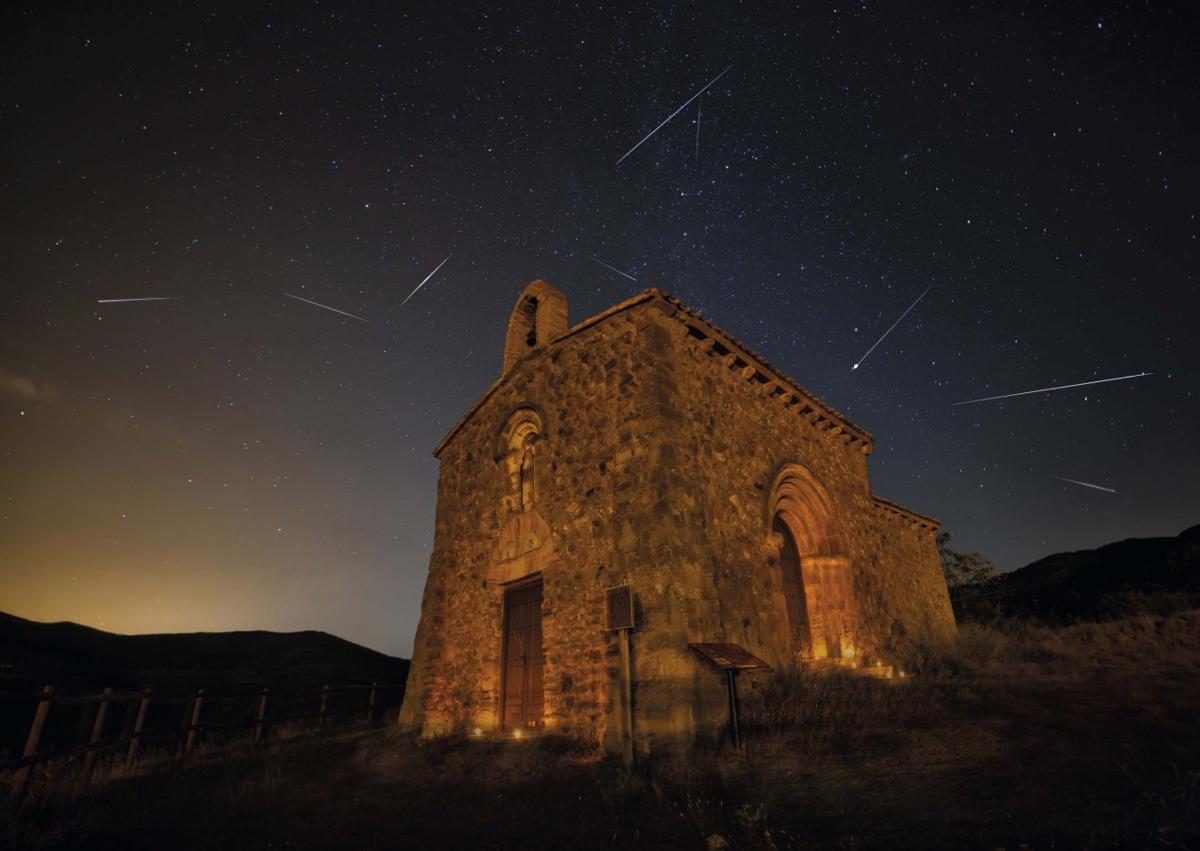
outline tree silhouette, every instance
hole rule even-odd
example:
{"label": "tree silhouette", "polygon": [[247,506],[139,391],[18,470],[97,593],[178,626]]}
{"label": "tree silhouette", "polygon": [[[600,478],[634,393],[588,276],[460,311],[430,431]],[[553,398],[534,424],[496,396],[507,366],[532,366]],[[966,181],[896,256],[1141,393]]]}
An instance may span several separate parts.
{"label": "tree silhouette", "polygon": [[980,585],[989,581],[995,576],[995,567],[988,557],[976,552],[961,552],[950,548],[951,535],[947,532],[941,532],[936,541],[942,568],[948,588],[953,589],[970,585]]}

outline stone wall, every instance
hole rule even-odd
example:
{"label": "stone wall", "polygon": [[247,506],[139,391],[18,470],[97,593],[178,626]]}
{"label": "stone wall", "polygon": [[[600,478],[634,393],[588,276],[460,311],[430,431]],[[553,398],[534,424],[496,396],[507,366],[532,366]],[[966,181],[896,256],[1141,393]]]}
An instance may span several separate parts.
{"label": "stone wall", "polygon": [[[737,643],[777,667],[796,663],[798,649],[790,633],[777,542],[772,534],[771,492],[780,470],[789,465],[803,466],[827,496],[836,548],[849,563],[855,659],[864,662],[904,663],[919,642],[942,640],[954,632],[953,618],[935,547],[937,523],[879,499],[870,492],[867,464],[870,441],[857,439],[828,410],[796,400],[790,388],[760,361],[753,361],[715,328],[680,310],[662,321],[671,341],[670,372],[678,391],[672,408],[669,451],[678,477],[665,522],[679,532],[671,539],[672,573],[685,588],[688,640]],[[723,722],[726,709],[707,700],[704,722]],[[693,674],[694,689],[712,688],[705,673]]]}
{"label": "stone wall", "polygon": [[[773,512],[790,498],[798,515],[821,515],[822,521],[798,532],[811,576],[843,570],[849,605],[838,615],[852,625],[854,658],[902,663],[917,642],[944,638],[955,628],[935,549],[936,523],[872,495],[866,472],[871,438],[682,306],[650,290],[523,356],[451,433],[442,446],[435,541],[401,723],[427,735],[497,725],[503,584],[540,571],[544,582],[545,728],[617,746],[617,645],[602,625],[604,589],[628,580],[634,588],[637,628],[632,637],[635,729],[641,749],[723,723],[726,711],[723,678],[688,648],[688,642],[735,642],[777,667],[795,664],[811,647],[799,647],[789,627]],[[515,414],[528,420],[523,432],[539,431],[518,457],[508,433]],[[520,484],[524,469],[531,469],[532,486]]]}
{"label": "stone wall", "polygon": [[[656,508],[669,484],[658,470],[659,400],[663,397],[656,352],[669,344],[664,333],[639,312],[623,312],[528,354],[485,398],[442,449],[435,538],[401,724],[429,735],[497,726],[503,584],[540,570],[543,580],[544,680],[547,730],[601,740],[615,715],[617,648],[614,638],[603,630],[603,591],[628,580],[637,567],[653,559],[651,530],[656,526]],[[498,451],[498,439],[514,412],[526,407],[536,411],[544,429],[535,444],[532,510],[515,510],[510,473]],[[527,553],[518,552],[534,527],[546,529],[549,539]]]}

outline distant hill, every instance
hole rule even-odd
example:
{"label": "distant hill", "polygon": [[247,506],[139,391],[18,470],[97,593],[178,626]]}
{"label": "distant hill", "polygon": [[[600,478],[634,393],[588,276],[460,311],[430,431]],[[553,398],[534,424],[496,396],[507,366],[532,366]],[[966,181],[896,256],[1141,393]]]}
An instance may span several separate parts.
{"label": "distant hill", "polygon": [[1016,571],[1000,575],[985,586],[954,589],[955,611],[969,619],[998,615],[1054,623],[1108,619],[1132,614],[1159,613],[1200,605],[1200,524],[1174,537],[1127,539],[1094,549],[1050,555]]}
{"label": "distant hill", "polygon": [[378,682],[392,684],[404,684],[410,662],[386,655],[320,631],[283,633],[257,631],[132,635],[119,635],[69,622],[40,623],[0,612],[0,682],[66,685],[87,688],[110,686],[121,688],[183,688],[237,686],[303,686]]}

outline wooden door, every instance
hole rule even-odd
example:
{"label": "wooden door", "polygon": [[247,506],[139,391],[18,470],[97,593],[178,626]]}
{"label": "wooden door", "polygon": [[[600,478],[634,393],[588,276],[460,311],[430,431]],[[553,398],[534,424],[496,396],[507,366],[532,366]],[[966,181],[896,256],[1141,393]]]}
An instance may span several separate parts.
{"label": "wooden door", "polygon": [[543,595],[543,586],[541,580],[506,590],[504,598],[504,635],[502,683],[503,687],[502,725],[506,729],[520,729],[541,726],[544,706],[543,687],[544,658],[542,644],[541,608]]}

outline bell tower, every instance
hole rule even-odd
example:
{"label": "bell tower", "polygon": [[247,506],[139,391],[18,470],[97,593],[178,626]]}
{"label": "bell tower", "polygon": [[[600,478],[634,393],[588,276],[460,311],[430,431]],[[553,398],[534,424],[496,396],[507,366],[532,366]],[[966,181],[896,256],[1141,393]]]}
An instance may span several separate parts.
{"label": "bell tower", "polygon": [[546,345],[567,332],[568,302],[563,293],[543,280],[536,280],[526,286],[519,297],[509,319],[504,350],[503,374],[507,373],[514,364],[530,352]]}

